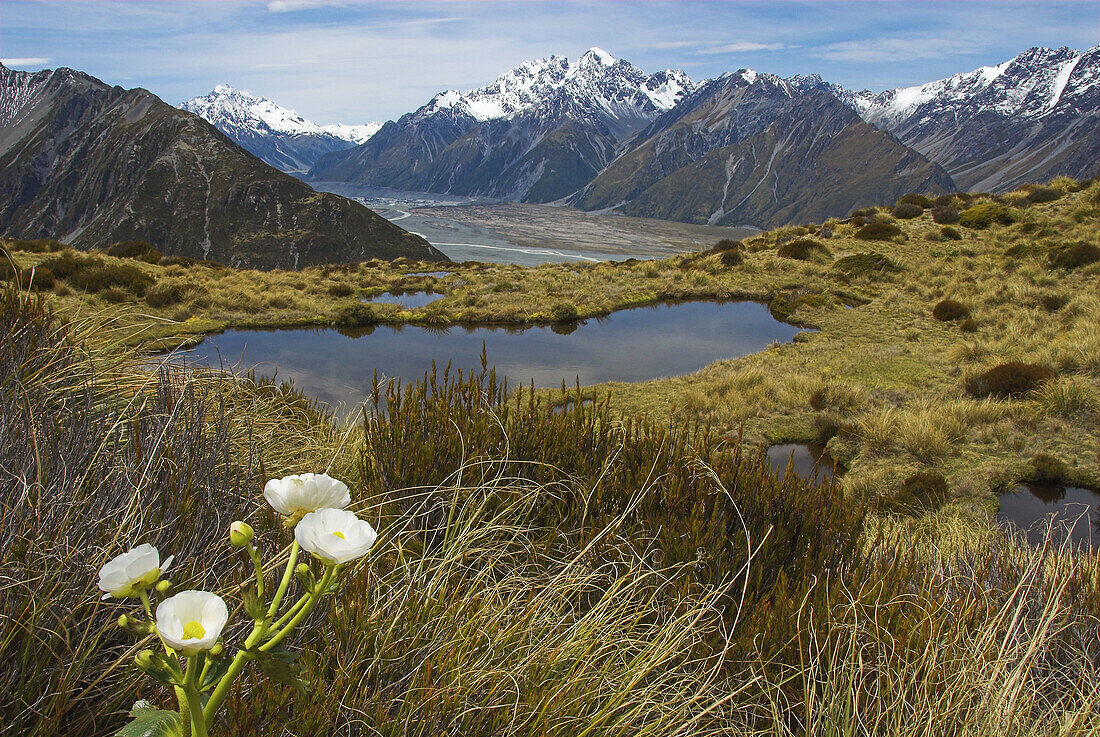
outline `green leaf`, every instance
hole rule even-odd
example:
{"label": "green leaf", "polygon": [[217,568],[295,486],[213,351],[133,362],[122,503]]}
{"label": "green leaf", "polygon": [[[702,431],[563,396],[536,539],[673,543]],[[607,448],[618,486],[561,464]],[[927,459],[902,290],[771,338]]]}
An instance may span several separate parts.
{"label": "green leaf", "polygon": [[149,667],[140,668],[145,674],[157,681],[170,686],[177,685],[177,680],[174,672],[161,654],[155,653],[152,657]]}
{"label": "green leaf", "polygon": [[299,677],[300,668],[292,662],[297,658],[297,654],[279,646],[268,652],[253,649],[248,651],[266,676],[276,683],[292,686],[300,691],[305,692],[311,690],[308,682]]}
{"label": "green leaf", "polygon": [[116,737],[182,737],[183,731],[178,712],[156,709],[149,705],[141,706],[136,705],[128,714],[133,720],[116,733]]}
{"label": "green leaf", "polygon": [[208,660],[209,666],[199,685],[200,692],[204,692],[214,687],[225,673],[229,670],[231,660],[223,656],[222,658]]}
{"label": "green leaf", "polygon": [[258,597],[254,591],[250,590],[246,590],[243,595],[243,601],[244,607],[249,616],[256,620],[263,619],[266,615],[266,605]]}

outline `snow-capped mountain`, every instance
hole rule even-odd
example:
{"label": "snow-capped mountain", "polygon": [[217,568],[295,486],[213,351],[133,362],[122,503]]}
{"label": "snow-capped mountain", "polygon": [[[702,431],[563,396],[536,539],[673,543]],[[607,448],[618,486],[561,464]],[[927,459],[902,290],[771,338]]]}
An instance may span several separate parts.
{"label": "snow-capped mountain", "polygon": [[911,191],[942,193],[955,189],[945,170],[866,122],[842,102],[817,78],[784,78],[744,68],[700,85],[699,89],[657,119],[631,141],[631,147],[568,201],[586,210],[614,210],[625,214],[711,224],[772,226],[790,222],[819,221],[864,206],[890,200]]}
{"label": "snow-capped mountain", "polygon": [[881,93],[840,91],[839,96],[869,122],[896,135],[902,141],[946,167],[961,188],[990,191],[1006,190],[1025,182],[1045,180],[1060,173],[1084,179],[1095,174],[1100,155],[1100,46],[1082,54],[1069,48],[1051,49],[1036,46],[1005,62],[917,86],[890,90]]}
{"label": "snow-capped mountain", "polygon": [[273,166],[287,172],[303,172],[309,169],[322,154],[346,149],[362,144],[381,128],[383,124],[374,122],[358,125],[339,124],[322,126],[306,119],[295,111],[282,107],[270,100],[223,84],[216,86],[211,93],[181,103],[180,108],[201,116],[244,148]]}
{"label": "snow-capped mountain", "polygon": [[324,156],[309,174],[311,179],[349,181],[410,189],[544,202],[562,198],[585,184],[613,159],[622,143],[696,88],[683,71],[667,70],[650,74],[595,47],[575,61],[555,55],[521,64],[486,86],[463,94],[454,90],[439,93],[423,107],[386,126],[362,147]]}

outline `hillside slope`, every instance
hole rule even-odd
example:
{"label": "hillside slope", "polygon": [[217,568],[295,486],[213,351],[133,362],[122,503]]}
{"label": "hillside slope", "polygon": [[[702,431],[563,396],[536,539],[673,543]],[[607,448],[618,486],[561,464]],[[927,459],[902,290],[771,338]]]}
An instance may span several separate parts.
{"label": "hillside slope", "polygon": [[335,195],[320,193],[248,154],[199,117],[172,107],[145,90],[111,87],[86,74],[67,69],[29,73],[0,68],[0,233],[19,238],[58,237],[81,248],[102,247],[119,240],[146,240],[163,252],[259,268],[296,268],[312,264],[405,256],[426,261],[445,258],[436,249],[357,203]]}
{"label": "hillside slope", "polygon": [[635,145],[571,200],[584,210],[614,210],[625,214],[713,224],[769,227],[785,223],[821,219],[915,191],[939,193],[954,191],[954,183],[944,170],[890,136],[866,123],[827,90],[800,86],[774,76],[746,70],[708,82],[691,97],[661,117],[635,139]]}

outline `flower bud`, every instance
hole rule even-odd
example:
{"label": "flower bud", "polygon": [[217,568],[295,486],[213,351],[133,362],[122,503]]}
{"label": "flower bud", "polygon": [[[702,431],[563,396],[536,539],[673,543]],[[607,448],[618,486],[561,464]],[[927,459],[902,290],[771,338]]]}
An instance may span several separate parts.
{"label": "flower bud", "polygon": [[304,563],[299,563],[296,567],[296,574],[300,576],[306,575],[310,572],[310,568],[308,564]]}
{"label": "flower bud", "polygon": [[224,645],[220,642],[214,645],[209,651],[209,654],[214,657],[219,657],[224,651]]}
{"label": "flower bud", "polygon": [[254,536],[254,532],[250,525],[242,521],[236,521],[231,524],[229,533],[231,545],[236,548],[240,548],[249,544],[252,540]]}
{"label": "flower bud", "polygon": [[139,669],[146,670],[153,666],[153,651],[147,649],[139,652],[135,657],[135,664]]}
{"label": "flower bud", "polygon": [[119,616],[117,621],[117,625],[120,629],[124,629],[128,628],[131,620],[128,615],[124,614]]}
{"label": "flower bud", "polygon": [[160,594],[165,594],[171,589],[172,585],[170,581],[166,579],[163,579],[158,582],[156,586],[156,591]]}

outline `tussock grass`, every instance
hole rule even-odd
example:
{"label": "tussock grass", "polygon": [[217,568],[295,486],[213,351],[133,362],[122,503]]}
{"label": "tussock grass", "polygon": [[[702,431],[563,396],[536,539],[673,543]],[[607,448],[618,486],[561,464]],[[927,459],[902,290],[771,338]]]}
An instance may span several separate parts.
{"label": "tussock grass", "polygon": [[[166,699],[166,692],[133,676],[128,663],[137,648],[113,627],[119,608],[99,601],[94,570],[119,549],[146,539],[178,557],[172,580],[222,591],[236,565],[223,536],[230,520],[246,514],[271,554],[288,539],[272,512],[255,511],[263,477],[332,461],[352,486],[356,509],[382,531],[380,542],[344,596],[325,605],[308,628],[294,636],[311,692],[296,695],[256,677],[227,701],[218,734],[404,735],[747,735],[1089,734],[1100,729],[1096,644],[1100,639],[1100,564],[1097,557],[1054,548],[1029,549],[988,527],[938,512],[941,520],[867,517],[863,505],[836,486],[813,486],[792,475],[780,483],[754,452],[700,427],[614,421],[607,402],[547,404],[534,394],[510,394],[489,371],[470,377],[435,375],[407,386],[383,386],[363,425],[339,427],[292,388],[209,373],[137,373],[120,362],[116,376],[139,376],[149,390],[115,386],[40,302],[8,290],[0,301],[0,421],[7,439],[0,451],[0,659],[0,721],[13,734],[88,736],[114,733],[135,698]],[[947,415],[993,422],[998,405],[960,399]],[[758,375],[743,378],[746,388],[767,383]]]}

